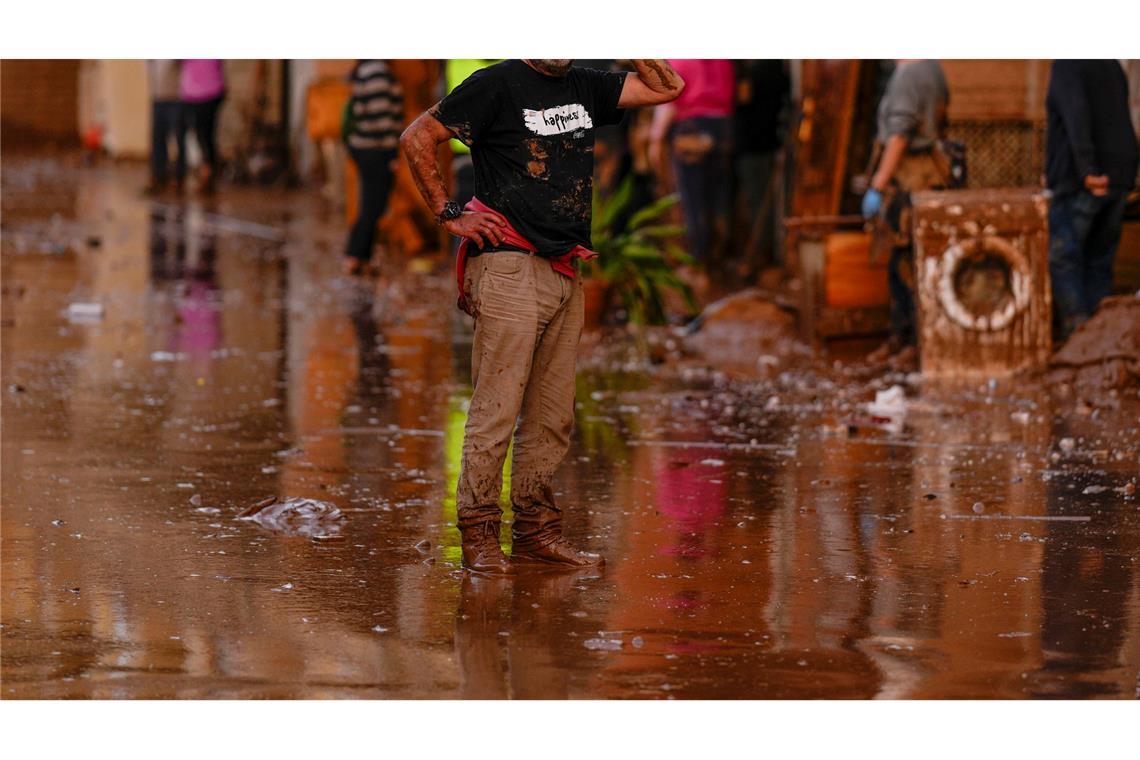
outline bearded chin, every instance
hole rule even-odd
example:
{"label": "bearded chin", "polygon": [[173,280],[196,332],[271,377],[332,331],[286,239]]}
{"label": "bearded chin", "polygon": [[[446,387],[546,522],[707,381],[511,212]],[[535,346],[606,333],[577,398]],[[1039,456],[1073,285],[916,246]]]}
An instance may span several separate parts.
{"label": "bearded chin", "polygon": [[557,76],[564,76],[570,69],[574,59],[531,59],[538,69],[546,73]]}

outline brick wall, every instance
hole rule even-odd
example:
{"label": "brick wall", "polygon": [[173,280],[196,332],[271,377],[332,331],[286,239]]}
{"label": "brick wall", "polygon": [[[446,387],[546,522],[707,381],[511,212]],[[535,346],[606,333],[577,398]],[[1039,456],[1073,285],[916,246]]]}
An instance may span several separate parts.
{"label": "brick wall", "polygon": [[19,142],[47,142],[78,143],[78,60],[5,60],[0,63],[0,133],[5,144]]}

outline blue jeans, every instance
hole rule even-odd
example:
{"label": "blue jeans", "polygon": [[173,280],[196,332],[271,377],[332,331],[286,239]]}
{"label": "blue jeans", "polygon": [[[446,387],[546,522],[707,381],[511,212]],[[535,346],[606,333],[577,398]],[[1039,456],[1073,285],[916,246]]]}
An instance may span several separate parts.
{"label": "blue jeans", "polygon": [[703,134],[711,140],[711,148],[698,157],[684,157],[674,148],[673,164],[676,177],[690,254],[700,261],[707,262],[717,254],[725,242],[731,198],[732,174],[731,141],[731,122],[729,118],[711,117],[698,117],[678,121],[673,127],[673,138]]}
{"label": "blue jeans", "polygon": [[152,179],[155,184],[163,184],[166,180],[169,166],[168,149],[169,136],[173,135],[177,145],[177,154],[175,170],[175,178],[179,183],[184,179],[186,172],[186,134],[188,126],[186,110],[180,101],[153,101],[152,113],[151,164]]}
{"label": "blue jeans", "polygon": [[1060,339],[1066,339],[1075,328],[1095,312],[1101,300],[1112,292],[1113,264],[1120,237],[1126,198],[1125,194],[1115,193],[1098,197],[1083,190],[1075,194],[1065,194],[1053,198],[1049,213],[1049,227],[1050,237],[1049,262],[1056,322]]}

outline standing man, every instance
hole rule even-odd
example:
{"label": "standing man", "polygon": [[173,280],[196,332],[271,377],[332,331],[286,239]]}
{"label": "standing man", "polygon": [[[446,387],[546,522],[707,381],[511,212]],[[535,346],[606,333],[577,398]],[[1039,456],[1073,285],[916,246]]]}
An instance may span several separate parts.
{"label": "standing man", "polygon": [[[457,258],[460,307],[476,318],[472,362],[473,391],[466,428],[457,503],[464,566],[475,571],[513,573],[499,543],[502,470],[509,442],[514,433],[511,492],[514,515],[512,562],[581,566],[602,564],[600,555],[574,550],[562,537],[561,512],[554,499],[552,477],[567,450],[573,420],[576,354],[583,320],[583,295],[575,260],[594,256],[590,246],[594,128],[621,120],[622,109],[669,102],[682,92],[683,81],[664,60],[634,60],[637,73],[607,72],[572,67],[569,59],[508,60],[476,72],[405,130],[400,143],[422,196],[444,230],[464,239]],[[463,208],[449,198],[437,165],[437,146],[456,136],[472,149],[476,196]]]}
{"label": "standing man", "polygon": [[177,188],[182,189],[186,171],[186,125],[183,106],[179,98],[180,76],[180,65],[177,59],[153,59],[147,62],[152,104],[151,180],[146,190],[148,194],[158,194],[166,188],[169,174],[168,143],[171,136],[175,138],[177,153],[174,176]]}
{"label": "standing man", "polygon": [[1050,243],[1049,261],[1058,337],[1062,340],[1095,312],[1101,300],[1111,293],[1115,253],[1119,243],[1126,198],[1136,181],[1138,150],[1129,111],[1128,84],[1121,65],[1115,60],[1058,60],[1053,63],[1046,101],[1046,185],[1054,193],[1049,213]]}
{"label": "standing man", "polygon": [[890,342],[871,356],[877,359],[893,353],[908,357],[914,354],[916,343],[913,248],[910,233],[911,193],[954,186],[964,180],[959,167],[956,173],[939,146],[945,127],[949,91],[942,67],[937,60],[900,60],[890,78],[878,108],[875,170],[861,204],[864,219],[883,218],[889,231],[890,253],[888,272],[890,296]]}

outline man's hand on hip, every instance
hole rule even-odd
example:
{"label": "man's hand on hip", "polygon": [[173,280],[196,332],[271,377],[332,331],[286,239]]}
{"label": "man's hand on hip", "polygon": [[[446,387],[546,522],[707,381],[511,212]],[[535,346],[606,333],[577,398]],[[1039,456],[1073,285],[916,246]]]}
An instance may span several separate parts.
{"label": "man's hand on hip", "polygon": [[498,246],[504,238],[508,224],[505,218],[495,213],[466,211],[458,217],[442,222],[442,227],[449,233],[458,237],[466,238],[476,243],[480,249],[486,248],[487,243]]}
{"label": "man's hand on hip", "polygon": [[1084,178],[1084,186],[1092,195],[1100,197],[1108,194],[1109,186],[1109,179],[1107,175],[1089,175]]}

